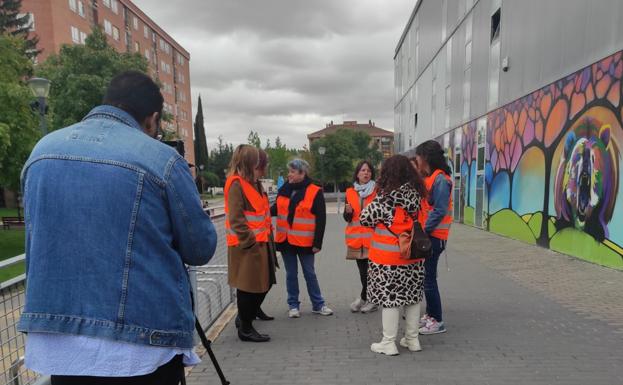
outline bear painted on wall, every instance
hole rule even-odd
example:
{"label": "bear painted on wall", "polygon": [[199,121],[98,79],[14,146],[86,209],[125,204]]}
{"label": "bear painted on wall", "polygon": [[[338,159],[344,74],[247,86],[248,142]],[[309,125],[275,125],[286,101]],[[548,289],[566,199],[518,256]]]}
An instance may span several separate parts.
{"label": "bear painted on wall", "polygon": [[592,117],[585,117],[578,120],[567,135],[556,177],[554,192],[558,228],[573,227],[589,234],[600,242],[609,237],[607,226],[613,215],[619,184],[619,151],[616,143],[612,137],[611,126],[603,123]]}

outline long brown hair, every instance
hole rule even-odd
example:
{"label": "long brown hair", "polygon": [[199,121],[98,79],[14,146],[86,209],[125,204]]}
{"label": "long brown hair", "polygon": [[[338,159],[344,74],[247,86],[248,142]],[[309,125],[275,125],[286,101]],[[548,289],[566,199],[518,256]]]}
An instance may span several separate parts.
{"label": "long brown hair", "polygon": [[403,155],[394,155],[383,162],[381,169],[381,175],[377,182],[379,188],[383,194],[388,194],[395,190],[399,189],[404,184],[409,183],[421,196],[425,196],[426,194],[425,186],[423,181],[412,165],[407,157]]}
{"label": "long brown hair", "polygon": [[254,177],[254,171],[259,163],[259,152],[254,146],[243,144],[237,147],[234,152],[229,167],[228,176],[237,175],[253,184],[255,182]]}

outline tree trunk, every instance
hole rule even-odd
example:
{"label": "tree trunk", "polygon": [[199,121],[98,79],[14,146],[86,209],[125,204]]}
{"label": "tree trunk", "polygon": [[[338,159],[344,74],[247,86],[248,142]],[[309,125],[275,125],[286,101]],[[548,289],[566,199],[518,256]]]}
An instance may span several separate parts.
{"label": "tree trunk", "polygon": [[537,240],[537,244],[548,249],[550,245],[549,232],[549,207],[551,176],[551,166],[553,159],[553,152],[549,152],[543,151],[545,156],[545,171],[544,198],[542,214],[542,220],[540,236]]}

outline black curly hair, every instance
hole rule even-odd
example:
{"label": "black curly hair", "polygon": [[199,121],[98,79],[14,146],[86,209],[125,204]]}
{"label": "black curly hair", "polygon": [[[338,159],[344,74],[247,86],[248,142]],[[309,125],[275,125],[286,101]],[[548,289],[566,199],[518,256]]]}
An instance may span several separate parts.
{"label": "black curly hair", "polygon": [[431,174],[438,169],[441,169],[446,175],[451,176],[451,171],[445,157],[445,153],[442,147],[437,141],[433,140],[429,140],[418,145],[415,150],[415,154],[423,158],[429,165]]}
{"label": "black curly hair", "polygon": [[426,191],[424,183],[422,179],[416,171],[407,157],[403,155],[394,155],[383,162],[381,169],[381,175],[377,182],[379,188],[383,194],[388,194],[395,190],[399,189],[404,184],[408,183],[422,196],[426,196]]}

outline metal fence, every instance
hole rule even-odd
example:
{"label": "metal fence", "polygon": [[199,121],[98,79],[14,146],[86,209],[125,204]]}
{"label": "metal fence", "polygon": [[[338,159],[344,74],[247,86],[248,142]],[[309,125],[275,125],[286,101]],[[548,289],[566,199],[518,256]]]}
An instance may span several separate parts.
{"label": "metal fence", "polygon": [[[1,352],[0,363],[1,367],[0,384],[5,385],[40,385],[49,384],[49,378],[39,376],[35,373],[26,369],[23,364],[25,340],[25,335],[17,331],[16,326],[24,306],[26,276],[24,274],[7,281],[0,283],[0,346]],[[218,235],[218,240],[216,252],[210,263],[204,266],[188,268],[194,292],[196,313],[203,327],[207,330],[234,299],[234,293],[227,283],[227,250],[224,225],[225,217],[220,208],[212,208],[210,213]],[[24,262],[24,254],[0,262],[1,269]]]}

